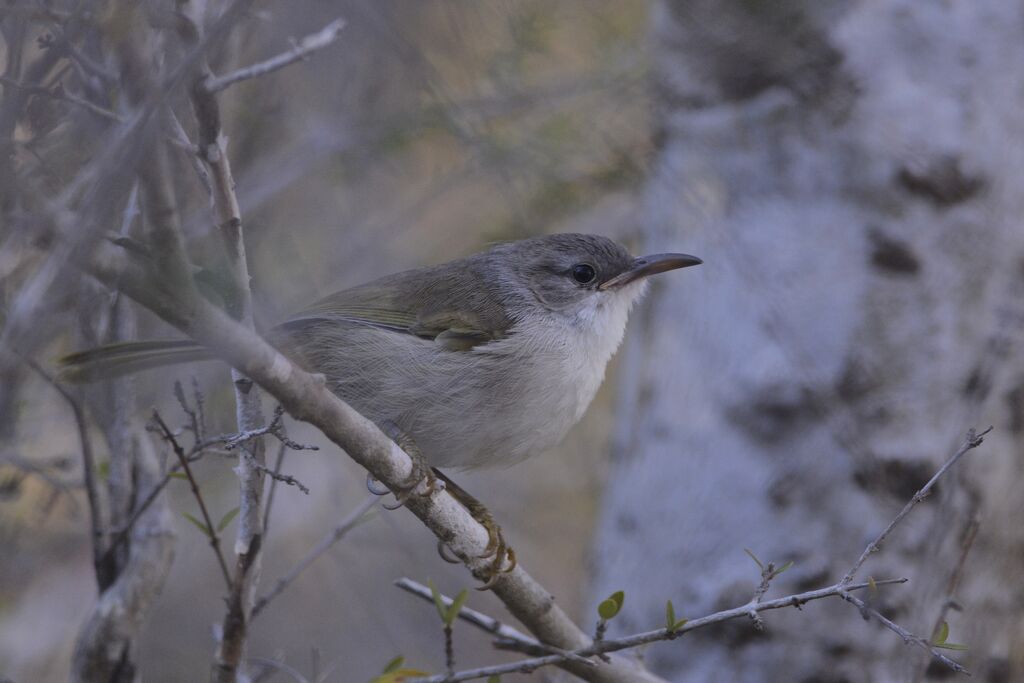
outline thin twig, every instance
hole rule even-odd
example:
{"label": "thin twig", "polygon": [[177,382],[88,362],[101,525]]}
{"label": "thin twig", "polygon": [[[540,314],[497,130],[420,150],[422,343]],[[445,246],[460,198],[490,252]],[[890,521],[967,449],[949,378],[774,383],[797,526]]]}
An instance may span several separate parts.
{"label": "thin twig", "polygon": [[79,401],[62,385],[35,361],[29,358],[24,358],[30,368],[59,393],[72,410],[80,444],[83,468],[83,475],[90,515],[90,527],[94,568],[101,591],[106,588],[112,578],[109,572],[110,565],[106,560],[106,548],[102,532],[104,527],[103,516],[96,480],[96,467],[84,411]]}
{"label": "thin twig", "polygon": [[335,41],[339,32],[345,27],[345,20],[337,19],[328,24],[318,32],[307,36],[298,41],[292,49],[264,61],[235,71],[220,77],[209,77],[202,86],[206,93],[211,94],[217,93],[238,82],[265,75],[282,68],[302,59],[315,52],[325,48]]}
{"label": "thin twig", "polygon": [[25,91],[31,94],[69,103],[79,106],[103,118],[123,124],[126,120],[114,112],[93,103],[85,99],[68,92],[61,87],[59,91],[53,91],[46,87],[21,83],[7,77],[0,76],[0,82]]}
{"label": "thin twig", "polygon": [[[310,489],[293,476],[280,474],[279,470],[269,468],[264,465],[257,463],[253,463],[254,467],[272,479],[272,483],[279,481],[285,484],[296,487],[304,494],[309,495]],[[285,447],[284,442],[281,447]],[[265,535],[265,527],[264,529],[264,537]]]}
{"label": "thin twig", "polygon": [[[150,490],[139,504],[133,511],[131,516],[120,529],[112,532],[113,537],[106,552],[109,556],[117,549],[120,544],[127,540],[129,534],[138,520],[156,499],[174,476],[181,470],[180,462],[172,465],[157,484]],[[195,462],[202,458],[206,453],[204,448],[186,457],[189,463]]]}
{"label": "thin twig", "polygon": [[284,576],[277,581],[274,587],[269,593],[258,600],[253,608],[251,617],[255,618],[268,604],[282,592],[311,564],[351,530],[361,522],[365,514],[378,503],[377,497],[369,497],[359,505],[343,519],[341,523],[330,532],[291,570]]}
{"label": "thin twig", "polygon": [[204,521],[211,546],[214,550],[229,592],[232,588],[232,581],[222,553],[219,536],[215,526],[209,514],[197,483],[192,473],[186,453],[161,417],[155,409],[152,414],[153,419],[159,427],[177,457],[182,468],[187,477],[193,494],[199,506]]}
{"label": "thin twig", "polygon": [[292,440],[287,436],[283,422],[284,409],[279,404],[275,409],[270,423],[263,427],[245,431],[224,438],[224,447],[228,450],[233,450],[245,443],[265,435],[272,435],[290,450],[304,450],[319,451],[319,446],[302,444]]}
{"label": "thin twig", "polygon": [[284,443],[280,443],[274,467],[271,475],[271,482],[264,506],[263,525],[264,539],[268,532],[270,516],[275,496],[278,479],[283,463],[284,457],[288,449]]}
{"label": "thin twig", "polygon": [[993,427],[991,426],[980,433],[976,433],[974,429],[969,430],[963,443],[958,449],[920,490],[916,492],[904,507],[882,532],[871,542],[867,546],[858,559],[842,579],[840,584],[849,584],[870,555],[878,551],[884,541],[896,526],[908,515],[912,509],[928,495],[936,482],[965,454],[983,443],[985,435],[992,431]]}
{"label": "thin twig", "polygon": [[826,588],[796,594],[773,600],[756,603],[751,602],[745,605],[687,621],[684,625],[670,632],[665,628],[644,632],[621,638],[603,641],[562,654],[555,654],[520,660],[516,662],[461,671],[453,675],[439,675],[410,679],[407,683],[455,683],[513,673],[530,673],[544,666],[556,665],[568,661],[572,657],[586,658],[636,647],[650,643],[675,639],[681,634],[717,623],[747,616],[752,609],[758,612],[789,607],[798,607],[809,602],[830,597],[842,597],[842,591],[859,590],[873,586],[907,583],[906,578],[900,578],[848,585],[844,588],[838,583]]}
{"label": "thin twig", "polygon": [[848,593],[846,589],[842,588],[839,594],[843,599],[858,607],[862,615],[873,617],[879,621],[884,626],[900,636],[906,644],[916,645],[928,652],[936,659],[954,671],[970,675],[966,668],[939,652],[928,640],[915,635],[887,618],[874,608],[870,606],[862,600]]}
{"label": "thin twig", "polygon": [[[502,649],[506,649],[533,654],[539,652],[564,655],[567,659],[589,666],[594,666],[593,662],[564,650],[547,645],[490,616],[464,605],[459,611],[458,618],[480,629],[497,637]],[[404,577],[394,582],[395,586],[428,602],[433,602],[433,595],[429,587]],[[441,595],[444,605],[450,607],[453,601],[449,596]]]}

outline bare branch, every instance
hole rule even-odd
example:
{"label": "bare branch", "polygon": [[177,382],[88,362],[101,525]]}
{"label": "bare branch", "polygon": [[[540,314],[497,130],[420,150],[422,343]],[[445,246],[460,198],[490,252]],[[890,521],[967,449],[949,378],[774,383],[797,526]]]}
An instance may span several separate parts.
{"label": "bare branch", "polygon": [[[459,611],[458,618],[480,629],[497,637],[495,647],[499,649],[513,650],[535,655],[546,654],[557,654],[565,657],[567,661],[574,661],[589,667],[595,666],[594,662],[565,650],[544,644],[512,627],[507,625],[492,617],[464,605]],[[433,603],[433,595],[430,588],[408,578],[404,577],[394,582],[395,586],[429,602]],[[450,607],[453,602],[452,598],[442,594],[441,599],[446,606]]]}
{"label": "bare branch", "polygon": [[58,89],[54,90],[41,86],[20,83],[4,76],[0,76],[0,83],[23,90],[30,94],[65,102],[81,107],[105,119],[124,124],[124,119],[114,112],[68,92],[58,85]]}
{"label": "bare branch", "polygon": [[842,579],[840,584],[848,584],[853,581],[856,574],[871,554],[878,551],[884,541],[897,525],[909,514],[912,509],[928,495],[936,482],[965,454],[983,443],[985,435],[992,431],[993,427],[991,426],[980,433],[976,433],[974,429],[969,430],[963,443],[958,449],[920,490],[916,492],[904,507],[882,532],[871,542],[867,546],[855,563]]}
{"label": "bare branch", "polygon": [[843,599],[858,607],[865,618],[872,617],[901,637],[906,644],[919,646],[928,652],[936,659],[954,671],[970,675],[966,668],[939,652],[928,640],[915,635],[887,618],[875,609],[859,598],[850,594],[846,588],[842,588],[839,594]]}
{"label": "bare branch", "polygon": [[197,483],[191,471],[188,458],[183,449],[158,412],[154,410],[152,414],[153,419],[160,429],[164,438],[172,448],[188,480],[193,494],[199,506],[211,546],[214,550],[229,592],[232,588],[232,581],[225,562],[221,548],[218,532],[209,514]]}
{"label": "bare branch", "polygon": [[84,411],[80,403],[64,386],[59,383],[34,360],[26,358],[25,363],[59,393],[72,410],[80,445],[84,480],[90,514],[90,527],[93,562],[98,584],[101,592],[109,586],[113,579],[111,568],[102,532],[104,526],[102,509],[96,479],[96,467]]}
{"label": "bare branch", "polygon": [[275,482],[279,481],[288,485],[297,487],[304,494],[309,495],[310,489],[293,476],[280,474],[280,472],[255,462],[254,467],[270,478]]}
{"label": "bare branch", "polygon": [[529,673],[546,666],[566,664],[571,657],[586,658],[633,648],[650,643],[675,639],[685,633],[718,623],[748,616],[750,611],[760,612],[788,607],[799,607],[809,602],[831,597],[843,597],[843,591],[858,590],[874,586],[906,583],[907,579],[901,578],[849,585],[844,588],[838,583],[825,588],[796,594],[769,601],[751,602],[745,605],[687,621],[684,625],[670,632],[665,628],[639,633],[618,639],[606,640],[564,653],[535,657],[505,664],[482,667],[464,671],[451,675],[440,675],[410,679],[408,683],[455,683],[513,673]]}
{"label": "bare branch", "polygon": [[365,514],[373,508],[378,501],[374,496],[365,500],[351,512],[330,532],[291,570],[284,576],[277,581],[274,587],[268,594],[257,601],[252,611],[252,618],[256,617],[267,605],[271,601],[281,593],[311,564],[363,520]]}
{"label": "bare branch", "polygon": [[336,19],[316,33],[308,35],[298,41],[292,49],[267,60],[238,70],[220,77],[209,77],[202,86],[206,93],[211,94],[217,93],[238,82],[268,74],[285,67],[297,61],[304,59],[311,54],[325,48],[335,41],[339,33],[344,27],[346,22],[341,19]]}
{"label": "bare branch", "polygon": [[224,437],[224,447],[228,450],[233,450],[245,443],[265,435],[271,435],[280,441],[282,445],[292,450],[308,450],[315,451],[319,450],[319,446],[301,444],[292,440],[287,435],[283,423],[284,409],[279,404],[275,409],[271,422],[265,426],[250,430],[228,437]]}

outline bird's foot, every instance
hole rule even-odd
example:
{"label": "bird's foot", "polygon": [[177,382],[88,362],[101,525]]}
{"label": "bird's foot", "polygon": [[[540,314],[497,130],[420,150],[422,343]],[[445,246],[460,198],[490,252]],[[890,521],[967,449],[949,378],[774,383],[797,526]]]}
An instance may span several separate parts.
{"label": "bird's foot", "polygon": [[[474,575],[485,583],[477,590],[487,590],[493,587],[501,576],[514,570],[517,564],[515,552],[507,543],[500,527],[486,506],[455,483],[440,471],[435,470],[437,477],[443,481],[448,492],[465,507],[472,517],[488,531],[488,544],[478,558],[491,560],[484,568],[474,570]],[[444,560],[450,562],[458,562],[447,555],[447,546],[442,541],[438,546],[439,553]]]}
{"label": "bird's foot", "polygon": [[[386,420],[382,425],[382,429],[410,458],[412,462],[412,470],[406,479],[395,487],[393,492],[395,496],[395,503],[388,505],[383,505],[384,509],[392,510],[400,508],[414,495],[418,496],[429,497],[438,489],[438,480],[433,469],[426,460],[414,441],[394,423]],[[367,479],[367,487],[370,492],[376,495],[385,495],[392,490],[382,485],[368,472]]]}

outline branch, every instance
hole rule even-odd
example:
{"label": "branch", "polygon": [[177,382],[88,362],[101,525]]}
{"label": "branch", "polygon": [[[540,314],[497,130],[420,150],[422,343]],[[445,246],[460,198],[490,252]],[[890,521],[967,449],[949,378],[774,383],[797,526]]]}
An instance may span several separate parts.
{"label": "branch", "polygon": [[[530,637],[490,616],[468,607],[462,606],[459,611],[458,618],[480,629],[497,637],[494,645],[499,649],[513,650],[535,655],[548,654],[557,654],[565,657],[567,661],[574,661],[589,667],[595,666],[594,662],[565,650],[546,645]],[[427,601],[433,603],[434,598],[430,588],[410,579],[404,577],[394,582],[395,586]],[[445,606],[450,607],[453,602],[452,598],[442,594],[441,599]]]}
{"label": "branch", "polygon": [[292,440],[287,435],[283,423],[284,409],[280,405],[275,408],[271,422],[265,426],[243,432],[227,437],[223,437],[225,450],[234,450],[241,445],[261,436],[268,435],[274,436],[285,447],[292,450],[308,450],[315,451],[319,450],[319,446],[301,444]]}
{"label": "branch", "polygon": [[881,545],[897,525],[909,514],[912,509],[928,495],[936,482],[965,454],[983,443],[985,436],[994,428],[990,426],[979,434],[973,429],[969,430],[963,443],[958,449],[920,490],[916,492],[904,507],[882,532],[872,541],[868,545],[851,568],[841,580],[840,584],[849,584],[870,555],[879,550]]}
{"label": "branch", "polygon": [[[889,534],[930,491],[936,482],[968,451],[979,446],[992,427],[978,434],[971,428],[960,448],[950,457],[876,538],[865,549],[851,570],[836,584],[817,590],[768,601],[763,601],[772,580],[791,566],[791,561],[777,568],[773,562],[763,563],[749,550],[745,550],[761,570],[761,580],[750,601],[745,605],[697,619],[688,620],[680,627],[650,631],[610,641],[599,637],[589,646],[572,651],[536,657],[507,664],[483,667],[452,674],[415,679],[409,683],[454,683],[510,673],[529,673],[543,666],[564,664],[572,657],[604,657],[608,653],[663,640],[671,640],[686,632],[745,615],[749,617],[758,630],[765,628],[759,612],[789,606],[798,607],[813,600],[836,596],[858,607],[865,619],[874,618],[898,635],[908,644],[917,645],[955,672],[969,674],[963,666],[942,654],[931,642],[912,633],[889,619],[860,599],[852,595],[849,591],[882,585],[905,583],[906,578],[852,584],[852,577]],[[485,630],[491,630],[498,622],[464,607],[459,617]],[[430,590],[403,578],[396,585],[427,600],[433,600]],[[950,585],[950,595],[967,552],[965,548]],[[509,640],[515,645],[510,649],[520,649],[521,635],[516,632]],[[964,544],[968,550],[973,536]]]}
{"label": "branch", "polygon": [[252,611],[251,618],[255,618],[267,605],[271,601],[281,593],[310,565],[363,520],[364,516],[378,502],[376,497],[370,497],[365,500],[347,516],[330,532],[290,571],[283,577],[278,580],[274,587],[268,594],[257,601]]}
{"label": "branch", "polygon": [[866,619],[872,617],[876,619],[883,625],[901,637],[905,643],[919,646],[929,653],[936,659],[954,671],[970,675],[966,668],[939,652],[928,640],[915,635],[887,618],[878,611],[860,599],[850,594],[844,588],[840,594],[843,599],[858,607],[861,613]]}
{"label": "branch", "polygon": [[[410,679],[407,683],[455,683],[513,673],[530,673],[545,666],[566,664],[572,658],[587,658],[633,648],[655,642],[673,640],[682,634],[718,623],[747,616],[751,611],[760,612],[788,607],[799,607],[809,602],[830,597],[843,597],[843,591],[857,590],[882,585],[901,584],[907,582],[906,577],[850,585],[843,587],[838,583],[825,588],[796,594],[773,600],[757,602],[752,600],[745,605],[687,621],[684,625],[671,631],[665,628],[643,632],[617,639],[608,640],[564,653],[535,657],[505,664],[482,667],[458,672],[453,675],[439,675]],[[588,660],[593,666],[598,663]],[[419,591],[413,593],[419,596]]]}
{"label": "branch", "polygon": [[232,581],[224,559],[217,530],[210,516],[196,481],[191,471],[188,458],[180,445],[155,408],[151,416],[162,432],[164,438],[171,446],[189,482],[191,490],[199,506],[206,529],[208,538],[217,558],[220,567],[228,590],[232,591]]}
{"label": "branch", "polygon": [[264,61],[235,71],[220,77],[210,77],[205,80],[201,88],[208,94],[215,94],[238,82],[262,76],[273,72],[305,58],[315,52],[325,48],[335,41],[339,33],[344,27],[346,22],[341,19],[336,19],[316,33],[305,36],[290,50]]}
{"label": "branch", "polygon": [[59,393],[72,410],[81,449],[83,476],[90,515],[90,533],[94,568],[99,588],[101,592],[107,588],[113,580],[112,565],[108,556],[103,537],[103,515],[96,480],[96,467],[84,411],[80,403],[64,386],[59,383],[34,360],[26,358],[25,363]]}
{"label": "branch", "polygon": [[27,93],[73,104],[83,108],[105,119],[124,124],[124,119],[116,113],[78,96],[69,93],[58,85],[58,91],[53,91],[46,87],[21,83],[4,76],[0,76],[0,83],[23,90]]}

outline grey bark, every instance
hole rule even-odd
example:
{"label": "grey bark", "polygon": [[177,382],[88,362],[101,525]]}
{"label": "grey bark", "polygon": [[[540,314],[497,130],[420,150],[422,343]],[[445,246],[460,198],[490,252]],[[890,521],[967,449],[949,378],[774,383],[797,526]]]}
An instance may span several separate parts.
{"label": "grey bark", "polygon": [[[861,575],[911,577],[910,585],[883,590],[877,607],[926,638],[941,614],[973,518],[981,524],[954,594],[963,611],[948,610],[952,641],[971,645],[959,658],[982,680],[1007,681],[1024,677],[1020,643],[1021,557],[1019,517],[1024,400],[1020,337],[1024,321],[1024,120],[1019,115],[1024,82],[1023,8],[1013,3],[688,1],[660,3],[653,14],[658,153],[645,194],[645,252],[683,250],[706,258],[700,271],[658,282],[626,340],[615,455],[595,551],[593,598],[625,588],[626,608],[612,626],[623,633],[657,624],[670,597],[681,615],[696,616],[750,599],[759,572],[743,551],[746,546],[765,560],[796,561],[771,592],[810,588],[840,578],[862,549],[952,450],[967,428],[995,425],[989,449],[967,459],[868,563]],[[940,673],[896,638],[839,601],[766,616],[765,634],[744,622],[652,648],[647,657],[654,671],[677,681],[914,681]]]}

